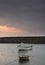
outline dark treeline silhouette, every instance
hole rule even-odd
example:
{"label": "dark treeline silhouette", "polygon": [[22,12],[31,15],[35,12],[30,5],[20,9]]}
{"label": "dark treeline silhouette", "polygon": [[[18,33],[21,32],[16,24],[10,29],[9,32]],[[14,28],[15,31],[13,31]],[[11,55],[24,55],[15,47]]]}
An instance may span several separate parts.
{"label": "dark treeline silhouette", "polygon": [[34,44],[45,44],[45,36],[40,36],[36,37],[32,36],[34,37],[0,37],[0,43],[22,43],[20,42],[26,43],[28,43],[31,44],[29,43]]}

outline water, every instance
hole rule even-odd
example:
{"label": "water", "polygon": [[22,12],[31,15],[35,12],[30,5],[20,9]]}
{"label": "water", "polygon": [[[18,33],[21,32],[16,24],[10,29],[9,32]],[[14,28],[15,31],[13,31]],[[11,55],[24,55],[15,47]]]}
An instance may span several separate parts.
{"label": "water", "polygon": [[28,54],[30,55],[30,56],[29,60],[30,58],[29,62],[19,63],[18,58],[18,47],[17,49],[18,44],[0,44],[0,65],[45,65],[45,44],[43,45],[44,44],[39,45],[35,44],[37,45],[33,44],[33,48],[31,52],[30,50]]}

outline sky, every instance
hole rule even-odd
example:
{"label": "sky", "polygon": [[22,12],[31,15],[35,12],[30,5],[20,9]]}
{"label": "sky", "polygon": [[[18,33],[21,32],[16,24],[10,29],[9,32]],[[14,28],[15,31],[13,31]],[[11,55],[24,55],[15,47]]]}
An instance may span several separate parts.
{"label": "sky", "polygon": [[0,37],[12,36],[16,37],[14,36],[45,36],[45,0],[0,0]]}

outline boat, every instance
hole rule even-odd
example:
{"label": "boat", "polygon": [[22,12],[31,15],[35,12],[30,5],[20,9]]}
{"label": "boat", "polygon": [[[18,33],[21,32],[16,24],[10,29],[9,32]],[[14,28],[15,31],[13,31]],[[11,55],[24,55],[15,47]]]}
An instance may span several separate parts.
{"label": "boat", "polygon": [[23,56],[19,56],[19,61],[29,61],[29,56],[27,55],[28,56],[25,55]]}
{"label": "boat", "polygon": [[23,43],[22,43],[19,45],[18,46],[19,51],[25,51],[32,50],[32,45],[30,45],[30,46]]}

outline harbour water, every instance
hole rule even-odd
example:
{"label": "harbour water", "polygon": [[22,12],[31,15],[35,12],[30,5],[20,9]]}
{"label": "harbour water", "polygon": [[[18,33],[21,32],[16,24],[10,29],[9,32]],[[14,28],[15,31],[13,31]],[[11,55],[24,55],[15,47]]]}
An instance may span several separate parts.
{"label": "harbour water", "polygon": [[28,51],[30,52],[28,53],[30,57],[28,58],[31,59],[27,62],[20,63],[18,57],[18,48],[16,47],[20,44],[15,44],[11,43],[13,44],[0,44],[0,65],[45,65],[45,44],[35,44],[37,45],[33,44],[32,51]]}

